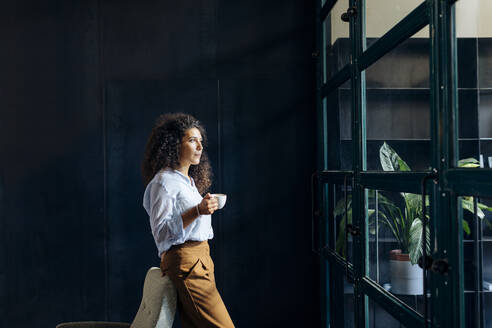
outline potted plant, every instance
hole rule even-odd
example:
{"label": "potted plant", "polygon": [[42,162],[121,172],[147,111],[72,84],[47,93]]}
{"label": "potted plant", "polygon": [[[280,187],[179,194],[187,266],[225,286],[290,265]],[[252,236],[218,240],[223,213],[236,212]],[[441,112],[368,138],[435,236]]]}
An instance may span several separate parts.
{"label": "potted plant", "polygon": [[[385,196],[383,191],[369,195],[369,209],[368,214],[370,234],[375,232],[374,224],[376,219],[391,232],[399,248],[390,251],[390,261],[392,292],[399,294],[419,295],[423,293],[422,269],[416,264],[423,253],[422,242],[422,200],[421,195],[401,192],[398,196],[402,199],[391,199]],[[384,171],[412,171],[407,163],[385,142],[380,149],[380,162]],[[345,255],[345,221],[352,222],[351,197],[348,197],[348,210],[346,214],[344,200],[338,201],[334,211],[334,217],[342,215],[342,219],[339,225],[339,231],[336,246],[338,252]],[[473,197],[462,197],[462,208],[473,213]],[[479,167],[478,161],[472,158],[459,161],[459,167]],[[492,208],[478,202],[477,215],[481,220],[485,217],[483,210],[492,211]],[[467,221],[463,220],[463,228],[466,233],[471,234]],[[377,197],[378,215],[375,219],[375,201]],[[429,232],[426,241],[428,253],[430,249]],[[403,206],[396,206],[399,202]],[[426,196],[426,205],[428,201]]]}

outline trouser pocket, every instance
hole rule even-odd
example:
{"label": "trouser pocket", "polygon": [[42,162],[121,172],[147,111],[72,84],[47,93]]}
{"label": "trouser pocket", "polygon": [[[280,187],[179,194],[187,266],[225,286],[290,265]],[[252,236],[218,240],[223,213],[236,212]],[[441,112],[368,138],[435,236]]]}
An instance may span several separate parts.
{"label": "trouser pocket", "polygon": [[203,264],[202,260],[199,257],[194,264],[190,267],[189,268],[181,266],[180,268],[181,274],[183,280],[186,280],[193,277],[198,277],[203,276],[206,272],[206,268]]}

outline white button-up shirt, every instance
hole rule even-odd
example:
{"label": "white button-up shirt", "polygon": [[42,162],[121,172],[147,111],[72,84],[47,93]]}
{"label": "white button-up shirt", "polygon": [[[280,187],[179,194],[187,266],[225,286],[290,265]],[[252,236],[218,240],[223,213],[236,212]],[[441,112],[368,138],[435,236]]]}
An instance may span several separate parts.
{"label": "white button-up shirt", "polygon": [[211,223],[211,215],[201,215],[184,229],[183,226],[182,213],[200,203],[203,198],[198,191],[192,178],[191,180],[179,171],[170,169],[163,169],[157,173],[147,186],[144,194],[143,205],[149,216],[151,229],[158,251],[159,257],[173,245],[181,244],[188,240],[203,241],[213,238],[213,231]]}

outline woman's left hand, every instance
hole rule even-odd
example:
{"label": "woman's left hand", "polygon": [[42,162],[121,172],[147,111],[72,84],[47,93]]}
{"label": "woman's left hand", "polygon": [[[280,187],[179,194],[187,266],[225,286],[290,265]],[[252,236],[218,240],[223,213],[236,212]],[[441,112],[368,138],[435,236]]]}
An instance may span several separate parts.
{"label": "woman's left hand", "polygon": [[213,214],[216,209],[217,211],[218,207],[218,200],[209,193],[207,193],[198,206],[200,214],[202,215],[206,215]]}

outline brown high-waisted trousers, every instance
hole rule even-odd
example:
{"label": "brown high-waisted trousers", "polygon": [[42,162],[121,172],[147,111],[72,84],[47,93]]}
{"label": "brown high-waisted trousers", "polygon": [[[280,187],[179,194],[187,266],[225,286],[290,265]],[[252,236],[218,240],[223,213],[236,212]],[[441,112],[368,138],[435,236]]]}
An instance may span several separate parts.
{"label": "brown high-waisted trousers", "polygon": [[188,241],[183,244],[173,246],[162,256],[161,265],[161,269],[164,275],[168,275],[175,286],[177,290],[178,298],[178,307],[183,328],[192,327],[204,328],[207,327],[235,327],[221,298],[216,287],[214,273],[214,264],[210,256],[210,252],[208,242]]}

